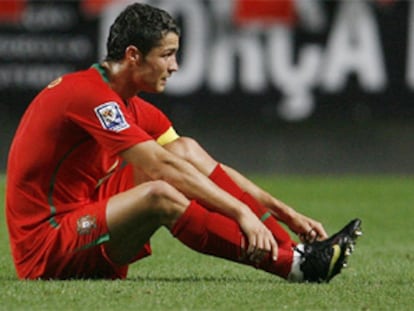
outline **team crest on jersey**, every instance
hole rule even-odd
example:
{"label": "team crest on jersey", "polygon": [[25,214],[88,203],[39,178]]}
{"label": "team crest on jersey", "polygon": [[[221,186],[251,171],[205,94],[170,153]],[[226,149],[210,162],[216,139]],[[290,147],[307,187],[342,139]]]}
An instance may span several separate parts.
{"label": "team crest on jersey", "polygon": [[120,108],[116,102],[107,102],[95,108],[95,112],[101,124],[105,129],[117,132],[119,132],[129,127],[130,126],[126,120]]}
{"label": "team crest on jersey", "polygon": [[79,235],[85,235],[91,233],[91,231],[97,227],[96,218],[95,216],[87,215],[80,217],[77,221],[77,231]]}

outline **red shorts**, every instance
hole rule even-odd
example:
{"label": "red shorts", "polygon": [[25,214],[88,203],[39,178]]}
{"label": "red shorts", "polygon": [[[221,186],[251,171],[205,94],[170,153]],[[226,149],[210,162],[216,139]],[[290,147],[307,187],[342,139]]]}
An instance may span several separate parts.
{"label": "red shorts", "polygon": [[[102,185],[95,202],[83,205],[66,214],[54,217],[57,225],[55,229],[48,223],[41,226],[33,233],[31,246],[22,264],[16,263],[19,277],[27,279],[60,279],[83,278],[103,278],[110,279],[125,278],[128,270],[128,265],[121,266],[114,263],[106,256],[104,245],[110,238],[106,220],[106,207],[108,199],[113,195],[133,187],[132,168],[127,166],[112,176]],[[151,254],[149,241],[137,254],[131,263]]]}

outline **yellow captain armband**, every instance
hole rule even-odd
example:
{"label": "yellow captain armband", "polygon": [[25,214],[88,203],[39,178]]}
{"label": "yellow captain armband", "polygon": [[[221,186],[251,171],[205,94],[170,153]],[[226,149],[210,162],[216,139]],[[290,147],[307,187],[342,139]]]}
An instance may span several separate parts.
{"label": "yellow captain armband", "polygon": [[169,129],[160,136],[158,137],[157,142],[159,144],[162,146],[171,142],[179,138],[179,135],[178,135],[173,127],[170,127]]}

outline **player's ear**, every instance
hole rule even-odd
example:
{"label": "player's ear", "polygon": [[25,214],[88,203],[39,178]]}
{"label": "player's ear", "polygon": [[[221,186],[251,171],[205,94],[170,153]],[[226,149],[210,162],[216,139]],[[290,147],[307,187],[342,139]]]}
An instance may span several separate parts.
{"label": "player's ear", "polygon": [[135,46],[131,45],[127,47],[125,51],[125,58],[129,61],[131,61],[137,63],[141,60],[142,56],[142,54],[138,48]]}

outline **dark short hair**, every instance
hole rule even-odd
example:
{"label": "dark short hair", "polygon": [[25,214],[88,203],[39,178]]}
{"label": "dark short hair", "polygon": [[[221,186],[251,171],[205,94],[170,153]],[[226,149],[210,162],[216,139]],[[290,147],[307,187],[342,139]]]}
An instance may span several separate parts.
{"label": "dark short hair", "polygon": [[158,45],[160,40],[169,32],[173,32],[180,36],[180,30],[175,21],[166,11],[151,6],[146,4],[135,3],[126,7],[118,16],[111,26],[107,42],[107,53],[106,60],[113,61],[120,60],[124,57],[125,49],[130,45],[134,45],[142,52],[144,56],[153,48]]}

